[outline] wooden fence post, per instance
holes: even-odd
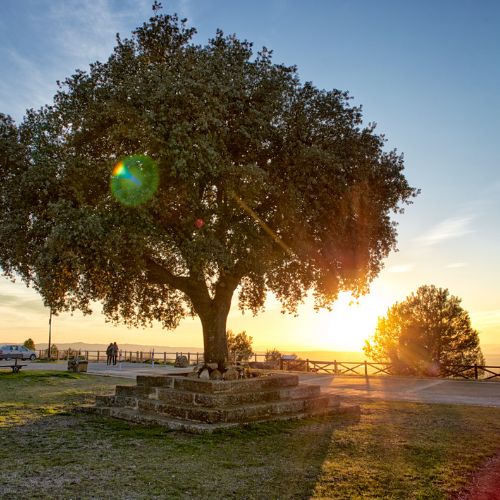
[[[478,367],[476,363],[474,366],[474,376],[475,380],[478,380]]]
[[[338,369],[337,362],[338,361],[334,360],[334,374],[337,375],[338,373]]]
[[[196,364],[199,364],[199,354],[197,351],[196,356]]]
[[[100,352],[98,349],[97,354],[97,362],[99,362],[100,358]]]
[[[368,377],[367,361],[365,359],[364,363],[365,377]]]
[[[309,366],[309,359],[306,359],[306,372],[309,372],[310,371]]]

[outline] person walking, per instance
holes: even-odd
[[[111,365],[113,357],[113,343],[110,343],[106,350],[107,360],[107,364],[108,366]]]
[[[116,365],[117,363],[117,359],[119,350],[118,346],[116,342],[114,342],[112,346],[112,357],[113,365]]]

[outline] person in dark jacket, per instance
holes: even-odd
[[[113,357],[113,343],[110,343],[106,350],[107,360],[107,365],[111,365]]]
[[[116,365],[117,363],[117,359],[119,350],[118,346],[116,342],[114,342],[112,346],[112,357],[113,365]]]

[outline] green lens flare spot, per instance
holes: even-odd
[[[159,181],[159,177],[158,168],[155,162],[149,157],[141,155],[135,155],[124,158],[115,165],[111,177],[110,186],[112,194],[117,201],[127,206],[139,206],[150,200],[154,195],[158,187]]]

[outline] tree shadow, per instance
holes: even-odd
[[[346,415],[282,422],[262,423],[206,435],[196,435],[169,431],[157,426],[136,425],[114,419],[68,412],[43,415],[25,422],[15,422],[0,429],[0,443],[4,452],[0,459],[0,496],[9,496],[22,488],[27,497],[53,498],[55,490],[62,497],[84,492],[89,496],[117,498],[129,497],[134,498],[166,497],[171,498],[198,498],[208,493],[219,498],[307,498],[312,495],[330,447],[333,433],[339,430],[346,431],[358,422],[357,418]],[[26,469],[32,471],[27,485],[25,475]],[[28,450],[19,461],[19,449]],[[11,445],[15,434],[16,446]]]

